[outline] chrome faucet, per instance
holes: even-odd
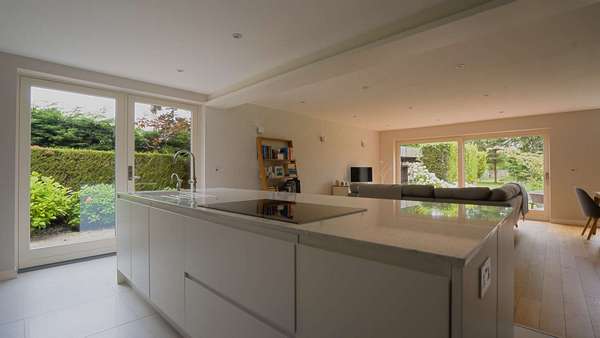
[[[177,191],[181,191],[181,187],[182,181],[178,174],[176,173],[172,173],[171,178],[171,183],[174,179],[176,182],[176,189]]]
[[[197,182],[195,166],[195,157],[193,153],[187,150],[183,149],[176,152],[173,157],[173,162],[176,163],[179,156],[182,155],[187,155],[191,157],[191,165],[190,163],[192,176],[189,181],[190,186],[193,192],[195,193],[197,189]]]

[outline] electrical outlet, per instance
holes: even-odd
[[[479,277],[480,293],[479,295],[482,300],[492,283],[492,272],[491,259],[488,257],[481,266],[479,270]]]

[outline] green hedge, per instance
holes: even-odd
[[[105,151],[80,149],[47,148],[32,146],[31,170],[39,173],[44,176],[52,177],[56,182],[76,192],[85,185],[106,184],[114,184],[115,154],[111,151]],[[170,181],[170,175],[175,171],[186,183],[189,178],[188,170],[190,164],[185,161],[179,161],[174,165],[172,154],[154,153],[144,153],[136,152],[135,159],[136,175],[140,177],[136,182],[136,190],[159,190],[175,186]]]

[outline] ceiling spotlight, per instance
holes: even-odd
[[[183,73],[184,71],[184,69],[179,68],[175,70],[179,73]]]
[[[235,33],[233,33],[232,36],[234,39],[240,39],[244,36],[241,33],[237,32]]]
[[[461,70],[465,68],[465,64],[457,64],[455,68],[458,70]]]

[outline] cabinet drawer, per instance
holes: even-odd
[[[269,237],[198,219],[186,227],[186,240],[185,271],[205,285],[264,318],[287,332],[294,332],[295,328],[295,246],[294,242]]]
[[[286,336],[263,323],[244,311],[220,297],[196,282],[187,278],[185,278],[185,331],[193,338],[233,338],[237,337],[254,338],[285,338]]]

